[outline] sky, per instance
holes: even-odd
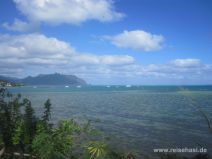
[[[28,76],[35,76],[39,74],[48,74],[57,72],[64,74],[73,74],[84,79],[91,84],[123,84],[156,85],[179,85],[212,84],[212,0],[116,0],[0,0],[0,75],[22,78]]]

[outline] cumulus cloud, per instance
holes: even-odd
[[[134,62],[134,58],[132,56],[126,55],[107,55],[99,56],[91,54],[83,54],[75,56],[71,59],[74,61],[78,63],[88,64],[103,65],[117,65],[130,64]]]
[[[52,59],[63,60],[65,59],[65,55],[68,55],[75,54],[75,50],[68,44],[66,42],[60,41],[55,38],[49,38],[41,34],[30,34],[24,35],[26,34],[22,35],[12,35],[14,36],[8,35],[1,35],[0,38],[0,48],[1,52],[0,55],[1,59],[9,58],[10,59],[16,58],[20,58],[19,61],[24,60],[29,58],[31,59],[35,59],[39,58],[42,60],[50,60]]]
[[[7,29],[12,31],[25,32],[31,32],[37,30],[37,29],[39,25],[38,23],[30,23],[23,21],[19,19],[15,19],[13,23],[11,24],[10,24],[6,22],[2,24],[3,27]]]
[[[177,59],[173,61],[171,61],[171,63],[177,66],[182,67],[190,67],[199,66],[200,64],[200,60],[198,59],[191,59],[187,58],[189,59]]]
[[[43,23],[53,25],[57,25],[65,23],[68,24],[72,24],[77,25],[89,20],[96,20],[102,22],[107,22],[116,21],[122,19],[125,15],[116,11],[114,6],[114,2],[111,0],[51,0],[53,1],[47,0],[12,0],[15,2],[17,9],[28,19],[27,23],[16,18],[13,24],[4,23],[3,26],[9,30],[25,32],[23,31],[30,31],[34,29],[38,24]]]
[[[162,48],[162,44],[164,40],[164,37],[161,35],[157,35],[146,32],[142,30],[135,30],[131,31],[125,31],[117,35],[113,36],[104,36],[103,39],[109,40],[112,44],[120,48],[128,48],[136,50],[139,50],[147,52],[159,50]]]

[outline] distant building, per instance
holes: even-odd
[[[9,82],[8,84],[7,82],[6,87],[11,87],[12,86]]]

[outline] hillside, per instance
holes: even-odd
[[[53,74],[41,74],[37,76],[33,77],[31,76],[25,77],[27,78],[20,79],[8,77],[0,76],[0,80],[6,80],[11,82],[15,82],[22,83],[25,85],[86,85],[86,83],[83,79],[76,77],[78,76],[70,75],[65,75],[57,73]]]

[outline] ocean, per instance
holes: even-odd
[[[65,86],[19,87],[9,88],[10,91],[14,93],[19,93],[31,100],[36,113],[40,114],[42,112],[43,104],[48,98],[51,100],[52,106],[52,120],[55,122],[62,119],[69,119],[73,118],[80,121],[83,120],[91,120],[93,125],[102,131],[111,138],[111,144],[114,146],[126,151],[132,151],[140,155],[148,156],[157,158],[158,154],[153,153],[153,149],[166,148],[192,148],[201,147],[206,148],[210,154],[212,151],[212,133],[209,129],[204,113],[212,122],[212,86],[129,86],[122,86],[114,85],[112,86],[99,86],[65,87]]]

